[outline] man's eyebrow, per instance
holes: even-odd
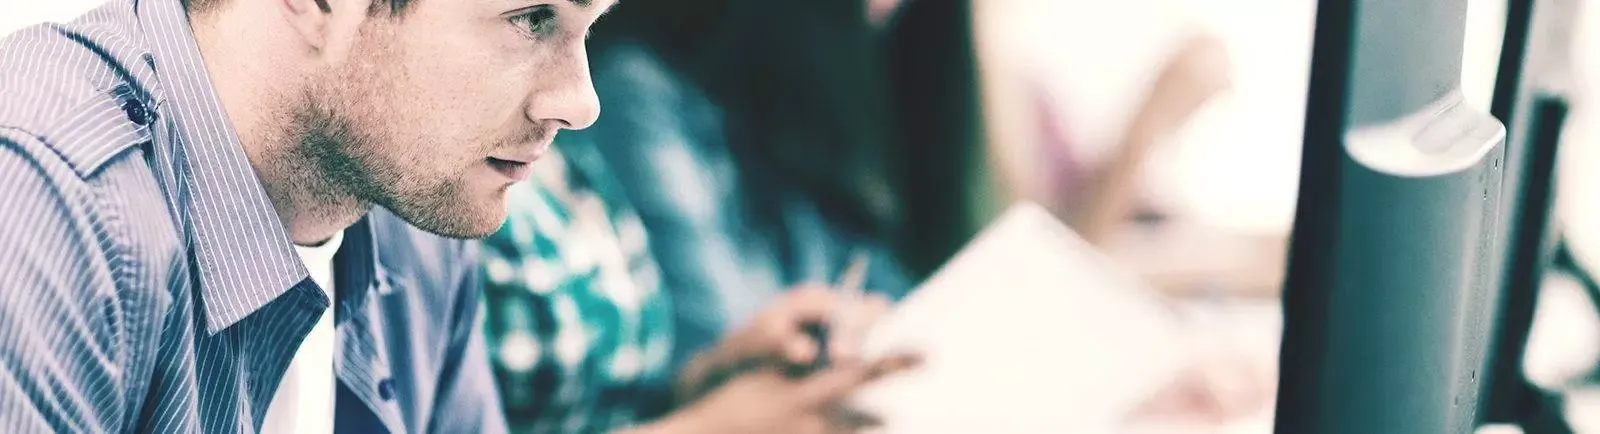
[[[593,0],[569,0],[570,3],[579,8],[588,8],[593,4]],[[615,9],[621,2],[621,0],[617,0],[612,2],[600,15],[604,15]]]

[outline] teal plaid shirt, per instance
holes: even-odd
[[[536,164],[534,180],[514,185],[508,193],[509,218],[500,231],[485,241],[483,264],[486,278],[486,327],[489,351],[513,431],[543,433],[596,433],[612,431],[655,416],[664,408],[671,373],[668,366],[672,345],[672,309],[660,285],[659,270],[649,254],[644,229],[635,213],[619,199],[601,161],[582,144],[564,144],[560,153],[554,151]]]

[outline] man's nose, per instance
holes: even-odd
[[[575,55],[568,56],[555,67],[547,70],[545,76],[535,78],[535,90],[527,106],[527,117],[533,122],[544,125],[551,125],[558,128],[578,130],[588,128],[597,120],[600,110],[598,97],[592,83],[586,55],[580,47]]]

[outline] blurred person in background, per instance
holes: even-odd
[[[872,45],[875,40],[867,17],[888,18],[892,14],[857,3],[826,6],[779,0],[734,3],[709,1],[627,5],[604,20],[594,36],[594,77],[606,115],[590,131],[563,137],[561,149],[541,167],[534,185],[518,188],[511,222],[487,243],[490,345],[511,419],[532,431],[585,431],[637,425],[652,420],[681,420],[680,413],[708,417],[731,409],[671,412],[676,406],[697,406],[691,393],[664,393],[671,379],[703,375],[709,360],[726,360],[729,344],[712,345],[731,331],[770,328],[760,318],[803,318],[808,305],[794,300],[821,299],[814,289],[786,290],[802,283],[831,281],[850,252],[865,248],[876,258],[866,287],[897,296],[908,285],[891,258],[872,240],[897,218],[885,151],[884,104],[871,95],[881,91]],[[1150,405],[1153,411],[1210,411],[1215,399],[1186,407],[1190,395],[1212,396],[1212,386],[1186,380]],[[747,403],[767,403],[761,395],[740,396]],[[727,341],[739,342],[751,333],[735,331]],[[816,344],[796,337],[795,349]]]
[[[1161,142],[1172,136],[1208,101],[1231,86],[1228,71],[1228,58],[1220,40],[1210,34],[1201,34],[1186,39],[1177,51],[1163,63],[1143,100],[1132,115],[1118,141],[1110,150],[1110,156],[1097,163],[1087,162],[1080,143],[1075,144],[1058,99],[1071,96],[1054,96],[1049,92],[1037,92],[1041,162],[1044,167],[1040,169],[1041,197],[1053,211],[1064,217],[1079,234],[1092,243],[1102,245],[1123,224],[1134,218],[1159,218],[1163,210],[1151,208],[1141,182],[1147,160]]]
[[[676,308],[674,363],[681,363],[728,331],[749,321],[757,311],[795,284],[833,281],[855,251],[871,257],[865,287],[894,299],[909,288],[909,281],[884,243],[896,208],[888,163],[886,94],[874,67],[872,29],[864,18],[868,6],[858,0],[820,3],[795,0],[726,1],[698,0],[633,6],[616,11],[597,27],[592,43],[595,82],[607,115],[594,127],[571,137],[567,145],[596,147],[620,182],[620,191],[638,211]]]
[[[1231,88],[1231,60],[1218,33],[1207,28],[1202,14],[1186,3],[1163,0],[1134,0],[1110,3],[1085,0],[1018,0],[979,4],[979,58],[984,66],[983,89],[989,155],[999,172],[1002,196],[1040,201],[1092,243],[1105,248],[1107,239],[1133,219],[1159,219],[1169,212],[1172,192],[1152,183],[1151,164],[1172,153],[1169,143],[1201,108]]]
[[[1011,178],[1022,197],[1043,203],[1087,241],[1102,249],[1111,248],[1117,233],[1135,220],[1160,221],[1168,211],[1145,181],[1153,158],[1206,104],[1232,88],[1230,57],[1221,39],[1163,1],[1137,1],[1108,5],[1096,1],[1047,1],[1013,3],[1007,19],[1017,27],[994,26],[992,68],[1006,97],[989,103],[1014,105],[1016,110],[999,114],[1029,118],[1022,122],[989,119],[1003,128],[1020,125],[1031,130],[990,147],[990,152],[1008,152],[1019,155],[1012,168],[1021,175]],[[1221,344],[1214,328],[1196,327],[1183,340],[1195,343],[1190,371],[1197,382],[1175,385],[1182,392],[1161,394],[1140,413],[1153,418],[1202,416],[1213,421],[1256,413],[1272,398],[1276,373],[1243,349]],[[1044,36],[1077,42],[1066,44],[1039,41]],[[1107,70],[1121,75],[1108,78]]]
[[[718,41],[735,40],[763,23],[754,18],[774,11],[770,3],[708,1],[632,4],[610,14],[593,37],[595,82],[602,89],[607,122],[583,135],[567,135],[535,171],[535,181],[513,188],[509,223],[485,243],[489,345],[509,417],[515,429],[537,432],[590,432],[637,426],[644,430],[693,428],[725,432],[809,432],[827,407],[818,401],[801,408],[762,372],[735,376],[749,360],[776,358],[759,348],[778,349],[798,361],[815,356],[815,341],[783,335],[802,322],[819,320],[831,305],[831,293],[808,283],[833,281],[851,252],[868,252],[871,261],[865,287],[896,295],[908,286],[891,256],[846,224],[828,219],[806,192],[747,165],[754,157],[730,146],[722,109],[684,71],[701,71],[731,55]],[[862,12],[829,11],[795,18],[813,25],[834,13],[858,20]],[[816,400],[836,398],[852,391],[858,383],[837,383]],[[794,413],[752,427],[750,418],[782,409]],[[790,43],[818,53],[845,43]],[[726,388],[702,385],[711,376],[734,377]],[[811,120],[824,120],[826,103],[812,103]],[[882,312],[888,299],[875,298],[867,312]],[[871,140],[852,139],[849,149],[870,149]],[[850,184],[837,183],[833,194],[850,195]],[[849,346],[847,329],[829,343]],[[828,351],[831,357],[850,358],[847,347]],[[776,101],[762,101],[771,110],[789,107]],[[850,126],[858,129],[874,125],[866,118]],[[779,338],[796,340],[782,344],[761,344]],[[704,403],[693,399],[710,391]],[[833,381],[824,376],[809,383]]]
[[[790,376],[790,369],[812,363],[823,345],[802,330],[804,325],[821,323],[833,313],[834,292],[819,286],[797,288],[769,301],[768,307],[744,328],[718,337],[719,343],[681,366],[669,363],[673,340],[673,293],[664,288],[642,225],[592,146],[563,142],[534,168],[534,180],[511,187],[509,217],[502,229],[483,243],[488,349],[510,425],[515,432],[550,433],[586,432],[691,433],[818,433],[852,429],[872,420],[837,408],[838,401],[874,379],[907,367],[915,359],[898,355],[866,364],[854,359],[850,349],[866,329],[843,327],[833,321],[826,351],[837,368],[805,376]],[[887,299],[874,298],[847,323],[867,325],[888,307]]]

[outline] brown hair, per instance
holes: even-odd
[[[878,38],[866,18],[863,0],[830,1],[798,0],[739,1],[730,15],[733,25],[718,42],[715,53],[697,74],[709,92],[727,108],[731,148],[750,170],[764,171],[805,192],[826,210],[829,218],[871,236],[884,236],[899,223],[901,210],[896,183],[898,168],[890,144],[894,142],[888,90]]]
[[[725,110],[729,149],[740,162],[741,174],[761,173],[763,180],[797,188],[821,205],[830,219],[840,221],[851,230],[877,236],[896,224],[898,209],[894,161],[886,154],[891,137],[887,87],[882,79],[873,31],[865,19],[863,0],[826,1],[802,0],[712,0],[666,1],[627,1],[595,25],[593,46],[601,47],[620,41],[642,42],[706,92]],[[767,191],[750,187],[751,193]]]
[[[227,0],[181,0],[183,7],[192,15],[202,14],[213,11]],[[377,15],[386,5],[389,14],[396,15],[401,13],[412,0],[373,0],[368,12]],[[324,11],[329,11],[327,0],[317,0],[318,6]]]

